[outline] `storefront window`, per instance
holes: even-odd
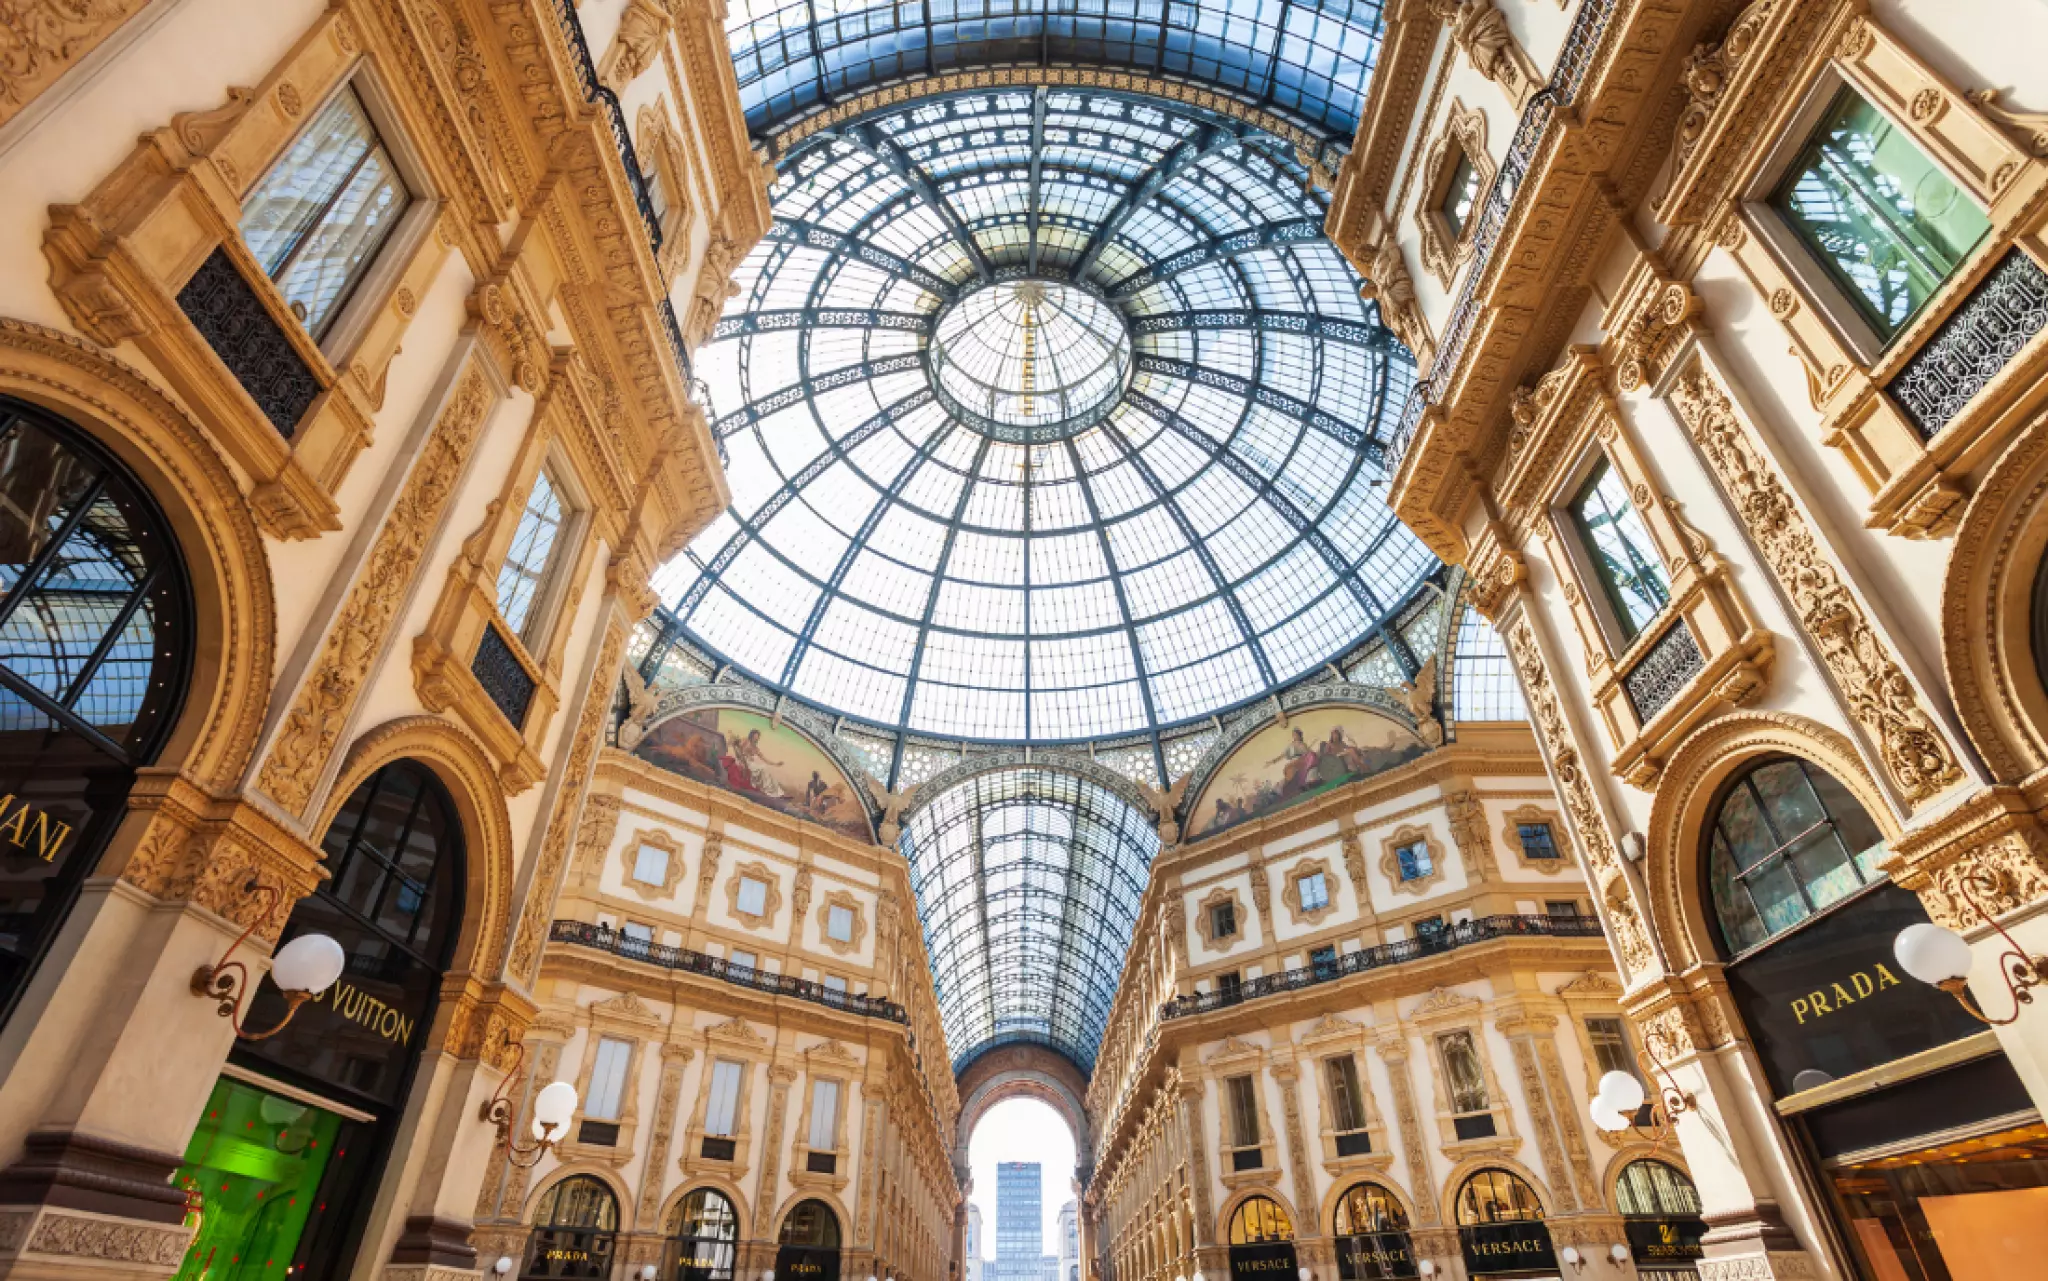
[[[1850,895],[1877,878],[1875,863],[1880,854],[1881,834],[1861,805],[1833,776],[1796,758],[1778,757],[1749,768],[1727,787],[1709,829],[1708,886],[1728,952],[1742,954]]]
[[[588,1176],[575,1176],[557,1183],[542,1196],[535,1218],[535,1228],[522,1281],[608,1281],[618,1229],[618,1206],[612,1191],[601,1181]]]
[[[686,1195],[673,1212],[666,1228],[671,1239],[669,1275],[673,1281],[729,1281],[733,1275],[739,1219],[731,1201],[713,1189],[698,1189]]]
[[[1287,1213],[1275,1201],[1265,1197],[1251,1197],[1241,1204],[1233,1214],[1230,1224],[1230,1241],[1232,1245],[1242,1245],[1291,1240],[1294,1231]]]
[[[1476,1171],[1461,1187],[1456,1201],[1461,1246],[1468,1275],[1510,1277],[1556,1275],[1557,1265],[1539,1198],[1526,1182],[1507,1170],[1491,1169]]]
[[[1776,197],[1777,208],[1884,339],[1898,332],[1966,257],[1990,227],[1985,213],[1966,197],[1909,135],[1855,91],[1846,89],[1838,96]]]
[[[1418,1275],[1409,1235],[1409,1218],[1389,1191],[1373,1183],[1359,1183],[1346,1190],[1338,1202],[1333,1223],[1341,1281],[1391,1281]]]
[[[1688,1176],[1667,1162],[1643,1158],[1631,1163],[1620,1172],[1615,1191],[1617,1208],[1621,1210],[1632,1256],[1641,1274],[1693,1274],[1697,1260],[1705,1256],[1702,1243],[1706,1228],[1697,1191]]]
[[[151,762],[180,705],[187,681],[191,606],[181,561],[165,522],[142,490],[111,457],[68,425],[41,412],[0,397],[0,1019],[10,1013],[75,901],[78,886],[119,823],[136,768]]]
[[[2048,1243],[2048,1126],[2037,1122],[2002,1128],[1931,1147],[1830,1163],[1828,1176],[1868,1275],[1901,1281],[1958,1281],[2039,1275]]]
[[[1273,1281],[1294,1276],[1298,1267],[1293,1244],[1294,1230],[1288,1214],[1276,1201],[1264,1196],[1252,1196],[1243,1201],[1232,1214],[1229,1225],[1229,1259],[1232,1281]]]
[[[199,1126],[190,1140],[177,1178],[196,1207],[197,1231],[176,1278],[185,1281],[231,1276],[287,1276],[307,1221],[318,1205],[320,1184],[341,1148],[337,1141],[345,1124],[342,1116],[224,1077],[215,1084]]]
[[[829,1206],[818,1200],[805,1200],[792,1209],[782,1226],[774,1271],[777,1281],[839,1281],[841,1232],[838,1219]]]

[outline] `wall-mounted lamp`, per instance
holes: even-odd
[[[655,1265],[651,1264],[646,1264],[640,1270],[638,1274],[640,1281],[655,1281],[658,1271]]]
[[[1300,1281],[1313,1281],[1313,1274],[1310,1268],[1303,1266],[1298,1269]]]
[[[1609,1258],[1617,1266],[1622,1266],[1630,1260],[1630,1250],[1622,1244],[1612,1244],[1609,1249]]]
[[[1586,1260],[1574,1246],[1566,1246],[1559,1253],[1559,1257],[1562,1262],[1576,1270],[1583,1270]]]
[[[1971,890],[1988,895],[1997,892],[1997,881],[1980,869],[1973,869],[1958,880],[1956,890],[1983,922],[1991,926],[2007,944],[2007,950],[1998,957],[1998,968],[2014,1004],[2011,1015],[1996,1019],[1985,1013],[1967,987],[1972,958],[1970,946],[1961,936],[1941,926],[1923,922],[1906,927],[1895,939],[1894,950],[1897,961],[1913,977],[1950,993],[1971,1016],[1988,1025],[2005,1026],[2018,1020],[2022,1007],[2033,1003],[2032,988],[2048,982],[2048,957],[2029,956],[2018,943],[1981,905]]]
[[[234,941],[218,963],[196,969],[189,988],[195,996],[216,1001],[218,1015],[231,1019],[238,1038],[253,1041],[266,1040],[284,1030],[302,1004],[330,988],[340,977],[346,957],[339,943],[324,934],[302,934],[279,948],[272,958],[270,977],[286,998],[286,1014],[275,1027],[261,1033],[249,1033],[241,1023],[241,1004],[252,987],[246,965],[231,958],[257,929],[269,925],[282,898],[279,891],[253,877],[244,885],[244,893],[267,899],[261,915]]]
[[[1438,1272],[1437,1265],[1431,1260],[1423,1259],[1418,1262],[1417,1267],[1419,1275],[1425,1278],[1432,1277]]]
[[[510,1273],[514,1265],[514,1260],[508,1256],[501,1256],[493,1266],[493,1272],[500,1276]]]
[[[1655,1146],[1669,1137],[1671,1124],[1679,1116],[1697,1109],[1696,1096],[1680,1087],[1668,1069],[1645,1050],[1636,1056],[1646,1075],[1663,1078],[1648,1126],[1637,1127],[1634,1118],[1647,1098],[1641,1079],[1634,1074],[1618,1070],[1603,1074],[1589,1110],[1595,1126],[1608,1133],[1618,1133],[1633,1129],[1644,1129]]]
[[[532,1129],[536,1142],[522,1145],[511,1136],[515,1112],[507,1092],[523,1064],[524,1045],[516,1043],[511,1046],[515,1057],[496,1094],[480,1109],[480,1119],[496,1128],[498,1145],[506,1149],[508,1159],[519,1168],[531,1168],[560,1140],[576,1110],[577,1098],[575,1088],[567,1082],[556,1081],[542,1088],[535,1098]]]

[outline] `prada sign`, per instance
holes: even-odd
[[[1947,993],[1902,974],[1893,955],[1893,940],[1902,928],[1928,919],[1914,894],[1886,882],[1727,967],[1727,979],[1773,1087],[1781,1097],[1970,1035],[1980,1028]]]
[[[1703,1240],[1707,1227],[1703,1219],[1693,1217],[1631,1218],[1625,1220],[1624,1227],[1634,1260],[1640,1267],[1694,1262],[1704,1257]]]
[[[777,1281],[840,1281],[840,1251],[835,1248],[786,1246],[779,1247],[774,1270]]]
[[[1229,1250],[1229,1262],[1232,1281],[1293,1281],[1298,1271],[1298,1263],[1292,1241],[1246,1245],[1232,1245]]]
[[[1340,1281],[1400,1281],[1418,1276],[1408,1233],[1388,1232],[1338,1237],[1336,1243]]]
[[[1519,1220],[1461,1227],[1460,1232],[1462,1251],[1467,1273],[1471,1276],[1513,1276],[1527,1274],[1556,1274],[1558,1267],[1547,1227],[1541,1220]]]

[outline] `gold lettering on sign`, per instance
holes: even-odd
[[[1825,988],[1812,991],[1806,996],[1793,999],[1790,1003],[1797,1024],[1803,1026],[1809,1017],[1816,1019],[1839,1012],[1845,1007],[1866,999],[1889,987],[1902,986],[1900,980],[1880,961],[1873,965],[1875,976],[1870,970],[1858,971],[1848,976],[1846,981],[1834,981]]]
[[[337,1014],[372,1031],[381,1037],[402,1045],[410,1044],[417,1021],[349,983],[338,982],[326,992],[312,997],[314,1004],[331,1003]]]
[[[34,810],[26,800],[18,801],[13,794],[0,795],[0,836],[4,836],[16,847],[34,852],[42,861],[51,862],[60,851],[65,840],[72,831],[71,825],[51,818],[48,812]]]

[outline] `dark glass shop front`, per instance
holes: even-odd
[[[348,1275],[432,1015],[461,917],[463,847],[455,807],[441,782],[422,765],[401,760],[378,770],[341,806],[322,844],[332,879],[295,907],[280,942],[313,931],[340,941],[346,956],[345,972],[331,989],[303,1005],[282,1032],[266,1040],[237,1042],[178,1173],[196,1208],[199,1231],[177,1277],[182,1281],[327,1281]],[[248,1006],[243,1025],[256,1033],[275,1027],[286,1013],[281,995],[266,980]]]

